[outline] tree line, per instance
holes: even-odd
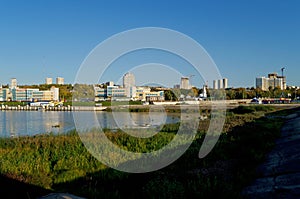
[[[245,88],[242,87],[238,88],[228,88],[224,90],[207,89],[207,98],[217,98],[230,100],[233,99],[243,99],[264,98],[278,98],[283,97],[288,98],[295,99],[300,96],[300,89],[292,88],[288,87],[286,90],[282,90],[278,87],[273,88],[271,87],[266,91],[261,90],[263,89],[251,87],[252,88]],[[59,96],[61,100],[68,101],[72,101],[72,93],[76,94],[76,96],[84,97],[85,96],[93,96],[93,87],[90,85],[84,85],[76,84],[75,87],[71,84],[57,85],[59,84],[41,84],[39,85],[20,85],[19,88],[36,88],[40,90],[50,90],[52,86],[59,88]],[[190,89],[164,89],[164,96],[166,101],[178,101],[182,95],[184,96],[197,97],[204,92],[202,88],[194,87]],[[157,89],[153,87],[151,90],[156,91]],[[8,85],[4,85],[3,88],[9,87]]]
[[[284,90],[282,90],[278,87],[274,88],[270,88],[266,91],[261,90],[263,89],[251,87],[253,88],[245,88],[239,87],[241,88],[230,88],[223,90],[211,89],[207,89],[207,95],[208,99],[210,98],[225,99],[229,100],[236,99],[242,99],[265,98],[282,98],[280,97],[295,99],[300,96],[300,89],[292,88],[288,88]],[[180,97],[181,94],[186,95],[184,96],[188,95],[192,97],[199,97],[200,94],[203,93],[203,89],[198,89],[200,88],[192,87],[194,88],[188,90],[180,89],[175,89],[165,90],[164,94],[166,102],[167,101],[178,101]]]

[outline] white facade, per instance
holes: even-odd
[[[189,78],[187,77],[181,77],[180,88],[181,89],[190,89],[189,80]]]
[[[65,84],[64,83],[64,78],[60,77],[57,77],[56,80],[56,84],[61,85]]]
[[[228,88],[228,79],[227,78],[223,78],[222,82],[223,80],[223,87],[224,89]]]
[[[47,77],[45,80],[45,84],[49,84],[47,85],[52,84],[53,84],[53,82],[52,78]]]
[[[10,90],[11,89],[16,89],[17,87],[17,79],[15,78],[11,78]]]
[[[228,88],[228,79],[226,78],[222,78],[224,79],[213,80],[213,89],[224,89]]]
[[[277,76],[277,74],[276,73],[272,73],[267,76],[269,77],[257,77],[256,80],[256,88],[260,88],[264,91],[270,90],[269,89],[269,87],[274,88],[278,87],[279,88],[282,90],[286,89],[285,76]]]
[[[135,86],[135,76],[131,73],[130,72],[126,73],[123,77],[123,86],[124,88],[128,87]]]
[[[213,80],[213,89],[218,89],[218,84],[217,80]]]
[[[126,73],[123,77],[123,86],[125,89],[125,93],[126,97],[131,97],[129,98],[135,97],[136,90],[135,83],[135,76],[131,73],[130,72]]]
[[[257,77],[256,80],[256,88],[260,88],[265,91],[268,90],[269,87],[268,78],[264,77]]]
[[[120,100],[124,100],[128,101],[128,100],[155,101],[163,101],[164,99],[164,91],[151,91],[151,88],[147,87],[138,87],[134,86],[130,87],[130,94],[133,96],[129,98],[129,97],[126,96],[126,88],[124,88],[117,86],[108,86],[105,88],[101,88],[97,86],[95,88],[94,86],[95,92],[95,101],[99,101],[108,99],[109,98],[120,101]]]
[[[203,92],[198,96],[202,99],[206,99],[207,98],[207,94],[206,85],[203,85]]]
[[[223,87],[223,83],[222,79],[219,79],[218,82],[218,89],[222,89]]]
[[[13,89],[7,88],[1,88],[0,91],[0,100],[3,101],[34,101],[32,100],[39,101],[58,101],[59,93],[59,92],[58,88],[51,88],[51,90],[46,90],[40,91],[39,89],[27,88],[11,88]]]
[[[59,101],[59,88],[51,87],[51,90],[49,90],[53,92],[53,100],[55,101]]]

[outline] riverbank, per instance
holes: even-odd
[[[54,107],[50,106],[13,106],[9,106],[5,105],[7,106],[0,106],[0,111],[103,111],[107,109],[107,107],[86,106],[69,106],[71,105],[65,106],[58,106]]]
[[[117,171],[107,167],[91,156],[85,148],[76,132],[72,131],[65,135],[45,135],[7,139],[0,139],[0,172],[5,178],[20,182],[26,185],[41,187],[42,191],[31,189],[14,193],[20,198],[35,198],[51,192],[66,192],[88,198],[122,198],[126,197],[137,198],[193,198],[197,197],[208,198],[216,197],[229,198],[238,198],[241,190],[255,177],[255,167],[264,160],[264,156],[274,145],[274,140],[280,135],[280,127],[284,121],[278,116],[287,115],[295,110],[285,108],[261,108],[261,106],[253,106],[249,108],[245,107],[230,110],[227,114],[223,132],[216,146],[208,156],[202,159],[198,159],[198,153],[208,126],[204,121],[199,126],[199,130],[193,143],[184,155],[172,164],[165,168],[154,172],[141,174],[131,174]],[[170,129],[167,124],[164,130],[151,140],[145,139],[136,139],[121,132],[111,133],[108,129],[105,134],[116,144],[131,151],[136,151],[141,148],[145,151],[161,148],[173,138],[177,131],[176,124]],[[4,194],[8,190],[3,183],[0,193]],[[14,190],[19,190],[16,186]]]
[[[97,105],[93,106],[89,104],[85,105],[72,105],[72,103],[68,103],[68,105],[62,106],[39,106],[19,105],[21,104],[15,105],[0,105],[0,111],[118,111],[141,112],[149,112],[149,110],[154,111],[160,111],[163,109],[167,112],[179,112],[182,110],[190,111],[205,110],[210,110],[213,106],[217,108],[219,104],[222,108],[224,106],[228,109],[232,109],[237,107],[241,105],[246,106],[256,106],[256,104],[251,104],[249,100],[226,100],[224,101],[202,101],[198,104],[179,103],[175,105],[166,103],[159,103],[155,105],[146,105],[140,104],[122,105],[114,104],[116,105],[107,104],[108,106],[102,106]],[[269,106],[277,108],[293,108],[300,107],[300,104],[292,103],[287,104],[260,104],[260,106]]]
[[[287,120],[281,129],[281,135],[276,141],[276,145],[270,153],[268,154],[266,159],[263,164],[260,165],[257,170],[257,177],[250,186],[246,187],[243,192],[244,196],[249,199],[266,198],[300,198],[300,191],[299,187],[300,179],[300,169],[299,165],[300,159],[300,149],[299,145],[300,139],[300,109],[299,111],[287,116],[286,118]]]

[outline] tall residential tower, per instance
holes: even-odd
[[[187,77],[181,77],[180,88],[181,89],[190,89],[189,78]]]
[[[228,88],[228,79],[226,78],[222,78],[224,79],[213,80],[213,89],[224,89]]]
[[[56,84],[61,85],[65,84],[64,83],[64,78],[60,77],[57,77],[56,80]]]
[[[45,80],[45,84],[50,85],[48,84],[53,84],[52,78],[47,77]]]
[[[17,87],[17,79],[15,78],[11,78],[10,90],[11,89],[16,89]]]
[[[123,77],[123,86],[125,89],[125,93],[126,97],[130,97],[131,98],[135,96],[136,91],[135,80],[135,76],[131,73],[130,72],[126,73]]]

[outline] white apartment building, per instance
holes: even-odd
[[[181,77],[180,88],[181,89],[190,89],[190,87],[189,78],[187,77]]]
[[[52,78],[47,77],[45,80],[45,84],[50,85],[48,84],[53,84],[53,82]]]
[[[65,84],[64,83],[64,78],[60,77],[57,77],[56,80],[56,84],[61,85]]]
[[[213,89],[224,89],[228,88],[228,79],[226,78],[222,78],[224,79],[213,80]]]
[[[284,76],[278,76],[277,73],[272,73],[268,74],[268,77],[257,77],[256,80],[256,88],[260,88],[264,91],[268,91],[269,89],[270,88],[275,89],[273,88],[277,88],[276,87],[281,89],[282,90],[286,89],[286,77]]]
[[[131,73],[130,72],[126,73],[123,77],[123,86],[125,89],[125,93],[126,97],[132,98],[133,97],[136,95],[135,78],[135,76]]]

